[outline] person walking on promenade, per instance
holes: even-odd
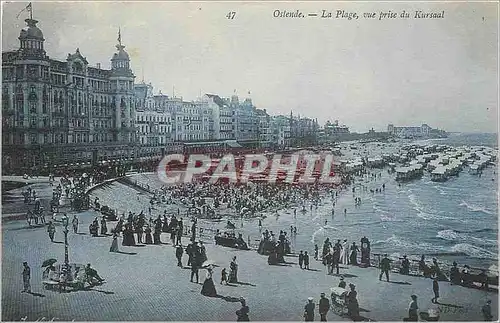
[[[403,255],[403,258],[401,264],[400,270],[400,274],[407,275],[409,274],[410,263],[406,255]]]
[[[119,233],[115,232],[113,234],[113,238],[111,246],[109,251],[112,252],[119,252],[118,245],[118,240],[117,242],[118,234]]]
[[[23,292],[31,293],[30,278],[30,267],[29,267],[27,262],[23,262],[23,270],[22,274],[23,282],[23,290],[20,292],[25,293]]]
[[[142,237],[143,239],[143,227],[140,225],[143,223],[139,223],[135,226],[137,238],[137,242],[138,244],[142,244],[143,242]]]
[[[193,257],[191,264],[191,275],[190,282],[193,282],[193,278],[196,277],[196,283],[198,283],[199,279],[199,272],[198,259],[195,257]]]
[[[74,233],[77,233],[78,232],[78,228],[79,220],[76,214],[75,214],[72,221],[72,225],[73,227]]]
[[[301,250],[298,257],[298,260],[300,268],[303,269],[303,265],[304,259],[303,251]]]
[[[434,298],[432,298],[431,302],[434,303],[438,303],[439,293],[439,286],[438,279],[436,276],[433,280],[433,286]]]
[[[318,260],[319,248],[317,244],[315,244],[314,251],[314,259],[317,260]]]
[[[350,256],[349,263],[356,266],[358,265],[357,260],[357,253],[360,251],[358,246],[357,246],[354,241],[350,248]]]
[[[485,321],[492,321],[493,319],[493,317],[491,311],[491,300],[488,300],[485,305],[482,306],[482,312],[484,320]]]
[[[309,297],[308,299],[308,303],[305,305],[304,310],[304,318],[306,322],[309,321],[314,321],[314,311],[315,305],[313,301],[313,297]]]
[[[213,269],[210,265],[207,269],[206,278],[203,284],[201,292],[202,295],[210,297],[215,297],[217,296],[217,292],[214,284],[212,276],[213,276]]]
[[[145,244],[153,244],[153,240],[151,232],[152,232],[151,228],[149,224],[147,224],[145,230],[144,229],[145,237]]]
[[[242,297],[240,299],[241,307],[240,309],[236,311],[237,319],[237,321],[250,321],[249,318],[248,313],[249,315],[249,308],[246,304],[246,300]]]
[[[107,226],[106,221],[104,215],[101,220],[101,235],[107,235]]]
[[[350,291],[347,293],[346,298],[348,313],[348,315],[351,319],[356,320],[359,318],[359,304],[357,300],[357,292],[355,289],[355,285],[351,283],[352,284],[349,284]]]
[[[349,252],[349,247],[347,241],[347,239],[346,238],[343,242],[341,247],[342,249],[340,263],[344,264],[345,265],[349,264],[348,254]]]
[[[321,293],[321,297],[319,303],[319,307],[320,321],[322,321],[326,322],[327,320],[327,314],[330,308],[330,303],[328,299],[328,298],[325,297],[325,293]]]
[[[54,243],[54,239],[55,231],[56,233],[55,227],[52,221],[49,221],[48,227],[47,230],[49,237],[52,243],[53,241]]]
[[[184,251],[181,245],[177,245],[176,250],[177,265],[182,268],[183,267],[182,262],[182,256]]]
[[[307,252],[308,251],[305,251],[304,256],[304,268],[308,270],[310,269],[309,266],[309,256]]]
[[[382,280],[382,277],[385,272],[386,279],[388,283],[389,281],[389,276],[390,264],[391,260],[387,257],[387,254],[385,254],[383,259],[382,259],[380,263],[380,267],[381,271],[379,276],[379,280]]]
[[[223,268],[221,272],[221,280],[220,284],[222,285],[224,282],[226,286],[228,284],[227,273],[226,268]]]
[[[409,305],[408,311],[408,315],[409,315],[408,321],[418,321],[418,314],[417,309],[418,311],[417,296],[415,295],[411,295],[411,299],[412,299]]]
[[[238,282],[237,273],[238,269],[238,265],[236,262],[236,256],[234,256],[230,264],[230,270],[229,279],[229,283],[236,283]]]

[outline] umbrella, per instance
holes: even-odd
[[[52,266],[55,262],[56,264],[57,260],[53,258],[49,259],[43,262],[42,267],[41,265],[42,269],[44,267]]]
[[[201,267],[204,268],[206,268],[210,266],[214,266],[216,265],[214,261],[212,260],[207,260],[204,262],[203,263]]]

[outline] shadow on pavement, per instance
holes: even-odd
[[[389,281],[389,283],[403,285],[411,285],[411,283],[404,281],[405,282],[399,281]]]
[[[40,293],[30,292],[28,293],[30,294],[37,297],[45,297],[45,295]]]
[[[366,317],[359,315],[361,316],[359,316],[355,318],[353,318],[353,321],[358,321],[371,322],[376,321],[370,318]]]
[[[240,299],[235,297],[227,296],[217,295],[216,298],[218,298],[222,299],[227,302],[233,302],[235,303],[240,301]]]
[[[130,252],[118,251],[114,253],[116,253],[130,255],[137,255],[137,253],[135,252]]]
[[[251,283],[243,282],[237,282],[237,284],[242,285],[249,286],[253,286],[255,287],[256,285]]]
[[[449,307],[458,308],[463,308],[463,306],[453,304],[449,304],[437,302],[435,304]]]
[[[81,232],[79,232],[75,234],[79,235],[86,235],[86,233]]]
[[[144,247],[147,245],[143,244],[140,245],[138,244],[129,246],[130,247]]]
[[[345,278],[351,278],[358,277],[357,275],[346,273],[343,273],[339,274],[334,274],[332,275],[338,277],[343,276]]]
[[[60,244],[64,244],[64,242],[60,241],[51,241],[54,243]]]
[[[322,270],[316,269],[306,269],[304,270],[316,272],[320,272]]]
[[[43,227],[44,225],[35,226],[31,225],[33,226],[24,226],[22,227],[9,229],[9,231],[14,231],[30,229],[37,229]]]

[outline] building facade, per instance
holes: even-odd
[[[290,121],[289,117],[285,116],[278,115],[271,118],[270,126],[271,130],[271,146],[277,148],[285,148],[290,147],[291,143],[291,130]]]
[[[153,85],[143,83],[135,85],[136,103],[136,120],[137,136],[139,148],[139,157],[158,156],[162,156],[168,152],[175,151],[173,140],[171,114],[162,106],[156,103],[153,93]]]
[[[185,101],[181,98],[171,97],[162,94],[154,95],[155,106],[170,114],[172,122],[172,139],[176,142],[185,142],[211,140],[213,139],[213,121],[210,109],[206,103],[200,100],[196,101]]]
[[[257,109],[256,112],[258,120],[258,130],[260,145],[260,147],[270,147],[272,144],[272,139],[271,118],[269,114],[267,113],[266,109]]]
[[[389,124],[387,130],[390,135],[395,136],[401,138],[426,138],[431,137],[435,134],[440,134],[445,132],[437,129],[432,128],[426,124],[422,124],[421,126],[407,126],[399,127],[392,125],[394,124]]]
[[[327,121],[324,127],[324,131],[326,136],[333,136],[342,134],[346,134],[350,133],[349,129],[350,128],[345,125],[340,125],[338,120],[336,120],[332,123],[329,121]]]
[[[317,139],[319,127],[317,120],[298,116],[295,118],[291,112],[290,117],[290,135],[291,145],[300,147],[309,145],[313,145],[317,143]]]
[[[134,76],[130,67],[130,59],[121,42],[121,34],[118,38],[117,51],[111,58],[111,69],[102,69],[99,65],[92,67],[78,49],[64,61],[52,59],[45,53],[43,32],[37,27],[38,20],[26,19],[27,26],[21,30],[19,38],[19,49],[2,53],[2,128],[3,170],[24,169],[40,165],[51,168],[55,165],[70,163],[94,164],[108,159],[127,160],[135,155],[135,111]]]

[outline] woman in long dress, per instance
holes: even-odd
[[[210,265],[207,269],[206,278],[203,284],[203,286],[201,292],[202,295],[210,297],[215,297],[218,295],[217,294],[214,283],[212,278],[213,270],[211,266]]]
[[[347,307],[348,311],[348,315],[353,319],[357,319],[359,316],[359,304],[357,300],[357,293],[355,290],[355,285],[353,284],[349,284],[350,290],[346,296]]]
[[[238,266],[236,262],[236,256],[234,256],[233,259],[230,264],[230,268],[229,283],[236,283],[238,282],[237,278],[237,274]]]
[[[107,233],[107,226],[106,221],[104,217],[102,217],[101,224],[101,235],[106,235]]]
[[[118,239],[118,235],[119,234],[115,233],[114,232],[113,237],[112,243],[110,248],[110,252],[117,252],[119,251],[118,246],[118,242],[117,237]]]
[[[145,230],[145,244],[153,244],[153,242],[151,232],[152,231],[149,225],[148,225]]]
[[[166,216],[167,215],[163,215],[163,219],[162,232],[168,232],[169,225],[168,220]]]

